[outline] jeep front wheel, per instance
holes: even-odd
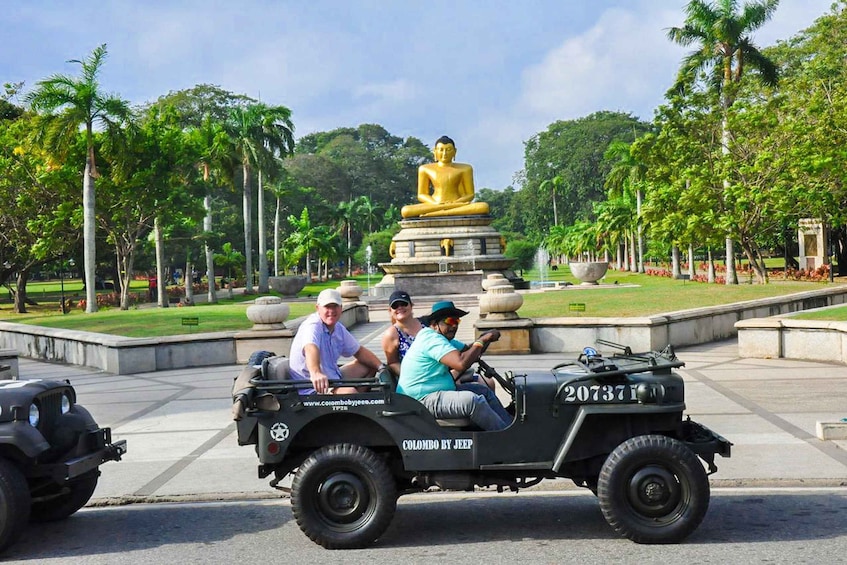
[[[86,504],[92,496],[96,488],[100,471],[95,469],[64,485],[55,485],[53,494],[48,493],[32,503],[31,518],[33,522],[45,522],[61,520],[71,516]]]
[[[25,527],[28,521],[30,513],[30,496],[28,484],[22,473],[11,463],[4,459],[0,459],[0,552],[4,551],[7,547],[14,543]]]
[[[362,548],[374,543],[386,530],[395,512],[397,495],[395,482],[385,462],[371,450],[361,446],[348,444],[337,444],[324,447],[312,453],[300,466],[293,480],[291,494],[292,511],[301,530],[316,543],[329,549]]]
[[[604,517],[616,532],[638,543],[675,543],[684,539],[699,526],[708,508],[710,495],[708,479],[704,469],[696,455],[678,440],[658,435],[647,435],[632,438],[618,446],[607,458],[601,470],[598,482],[598,498]]]

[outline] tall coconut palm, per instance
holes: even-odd
[[[82,125],[87,150],[83,179],[83,208],[84,274],[86,293],[86,313],[97,312],[95,276],[96,257],[95,234],[95,180],[97,176],[94,140],[95,128],[117,130],[122,122],[130,117],[130,109],[128,103],[122,99],[104,94],[99,85],[98,76],[107,55],[106,44],[98,46],[86,60],[72,60],[68,62],[81,65],[81,74],[77,77],[61,74],[55,74],[37,83],[37,87],[25,99],[35,111],[45,113],[39,133],[39,137],[49,151],[60,157],[66,155],[69,148],[73,145]]]
[[[251,178],[253,170],[268,167],[274,156],[281,156],[291,154],[294,146],[293,133],[294,126],[290,118],[291,113],[289,109],[283,106],[270,106],[260,103],[254,103],[245,106],[233,108],[225,127],[241,164],[243,177],[243,210],[246,269],[245,292],[252,293],[253,256],[252,251],[252,197]],[[260,281],[264,278],[264,288],[263,292],[267,292],[267,259],[264,253],[260,253]],[[260,232],[260,249],[264,250],[266,234]],[[264,202],[260,190],[260,203]]]
[[[208,303],[217,303],[217,297],[215,281],[214,249],[208,240],[208,236],[212,233],[212,189],[213,173],[226,176],[228,171],[232,168],[232,148],[221,123],[214,120],[209,116],[205,116],[199,127],[191,130],[191,139],[198,147],[200,158],[198,164],[202,172],[203,181],[206,186],[206,193],[204,197],[204,205],[205,215],[203,223],[203,229],[206,236],[204,247],[207,268],[208,290]]]
[[[610,144],[604,155],[606,159],[613,160],[614,164],[606,178],[605,185],[611,197],[625,196],[634,192],[636,204],[635,231],[637,246],[632,252],[633,257],[637,259],[637,271],[644,273],[643,252],[643,241],[641,219],[642,203],[643,197],[641,188],[646,172],[646,166],[632,155],[630,143],[617,140]]]
[[[554,218],[554,226],[558,226],[558,219],[556,199],[557,193],[561,192],[564,183],[564,179],[561,175],[557,175],[550,179],[544,180],[539,186],[539,191],[543,192],[550,191],[552,202]]]
[[[718,0],[712,3],[701,0],[691,0],[686,7],[686,18],[684,26],[669,28],[668,35],[670,40],[683,46],[696,46],[695,50],[684,58],[679,71],[675,88],[682,93],[705,76],[709,87],[720,93],[722,117],[722,150],[725,155],[729,153],[729,143],[728,112],[735,100],[736,87],[748,69],[754,69],[764,84],[771,86],[777,84],[778,74],[776,64],[766,57],[753,43],[749,34],[759,28],[771,18],[780,0],[761,0],[745,2],[739,12],[738,0]],[[738,284],[734,261],[732,237],[728,236],[726,240],[726,284]],[[724,179],[724,186],[728,186],[729,180]]]

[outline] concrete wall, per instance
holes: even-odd
[[[16,350],[20,356],[91,367],[117,374],[127,374],[203,366],[244,363],[253,351],[265,349],[287,356],[294,333],[304,318],[287,321],[285,330],[201,333],[153,338],[130,338],[97,333],[50,328],[16,323],[0,322],[0,349]],[[345,326],[350,327],[369,320],[367,304],[362,303],[345,304],[341,319]]]
[[[836,286],[818,290],[771,298],[741,302],[728,305],[694,309],[639,318],[602,318],[580,317],[533,319],[534,325],[531,331],[531,346],[533,352],[579,352],[586,346],[593,346],[600,339],[630,346],[633,351],[659,350],[670,344],[675,346],[692,345],[730,338],[738,334],[737,323],[743,320],[762,318],[847,302],[847,286]]]
[[[740,357],[765,358],[781,358],[836,362],[847,364],[847,323],[841,322],[814,320],[796,320],[789,317],[776,317],[772,318],[748,320],[737,323],[739,353]]]

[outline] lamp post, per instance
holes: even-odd
[[[368,289],[367,294],[369,298],[371,295],[370,283],[371,265],[372,254],[373,252],[371,245],[366,246],[366,257],[367,279],[367,285]]]

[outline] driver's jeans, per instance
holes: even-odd
[[[437,418],[461,418],[466,417],[483,430],[499,430],[508,427],[511,423],[513,418],[504,408],[495,394],[488,386],[477,383],[465,383],[457,386],[457,390],[449,391],[436,391],[425,396],[419,401]]]

